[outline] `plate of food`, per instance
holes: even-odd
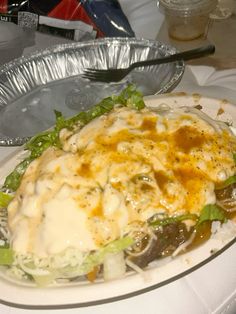
[[[1,302],[15,306],[29,308],[62,308],[94,305],[127,298],[164,286],[189,274],[213,259],[236,242],[235,206],[236,166],[235,162],[236,140],[234,125],[236,111],[234,106],[226,101],[181,93],[147,97],[143,99],[142,94],[131,85],[117,95],[106,98],[90,109],[70,118],[64,118],[60,112],[56,112],[56,127],[35,136],[13,155],[1,164],[1,183],[0,204],[1,208],[0,251],[0,274]]]

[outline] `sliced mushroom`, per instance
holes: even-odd
[[[225,211],[230,212],[236,211],[236,183],[234,183],[222,189],[219,189],[215,191],[217,202],[217,204],[225,210]]]
[[[172,254],[176,249],[180,245],[189,239],[192,232],[192,230],[188,231],[185,224],[181,222],[176,222],[160,227],[154,231],[154,236],[148,239],[150,242],[146,245],[144,249],[137,254],[133,254],[129,251],[127,251],[127,255],[129,255],[129,259],[138,266],[142,268],[146,266],[151,262],[161,257],[168,256]],[[143,248],[143,245],[139,246]],[[146,240],[147,242],[147,237]]]

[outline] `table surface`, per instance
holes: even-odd
[[[77,314],[107,314],[130,313],[141,314],[145,313],[152,314],[156,313],[170,314],[189,313],[198,314],[213,313],[218,314],[223,312],[229,314],[235,313],[236,309],[236,291],[231,288],[236,286],[236,273],[231,270],[235,269],[236,251],[236,244],[225,252],[224,259],[219,256],[213,262],[202,267],[192,274],[159,289],[146,293],[141,296],[132,298],[118,302],[86,308],[62,310],[54,311],[56,313]],[[219,74],[212,68],[205,66],[213,66],[217,69],[229,69],[236,68],[236,39],[236,21],[235,14],[228,19],[214,22],[209,32],[207,39],[189,43],[173,42],[168,37],[164,18],[160,13],[156,5],[156,1],[150,0],[121,0],[120,2],[137,36],[152,39],[156,39],[171,43],[181,50],[201,43],[210,42],[216,44],[216,52],[215,56],[188,63],[196,66],[191,67],[187,66],[183,79],[175,91],[196,92],[215,97],[219,97],[223,96],[236,104],[236,88],[233,87],[236,76],[236,70],[232,72],[220,72],[221,77],[223,77],[223,83],[216,78]],[[23,54],[29,54],[36,50],[43,49],[49,46],[70,41],[36,33],[33,44],[29,47],[25,47]],[[0,304],[0,314],[22,314],[33,312],[25,310],[13,308]],[[16,149],[13,147],[0,147],[0,160],[7,158]],[[229,82],[230,86],[224,83],[231,74],[232,79]],[[224,273],[217,272],[222,266],[224,262]],[[212,80],[206,79],[210,72]],[[53,311],[44,311],[43,313],[51,313]],[[32,313],[42,313],[41,311],[35,311]],[[204,67],[199,67],[195,65],[201,65]],[[211,278],[208,277],[210,272]],[[215,80],[213,78],[215,74]]]
[[[232,14],[228,19],[211,20],[206,38],[200,38],[195,40],[189,41],[180,41],[169,38],[167,31],[167,26],[165,20],[163,22],[160,28],[156,37],[158,40],[166,42],[176,47],[180,50],[190,49],[206,44],[210,43],[215,45],[216,49],[215,54],[208,57],[206,57],[192,61],[189,61],[188,64],[195,65],[205,65],[212,66],[219,70],[226,69],[236,68],[236,5],[236,1],[234,0],[232,8]]]

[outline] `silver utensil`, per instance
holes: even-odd
[[[201,47],[181,52],[173,54],[168,56],[162,57],[155,59],[136,62],[132,63],[129,67],[125,68],[116,69],[112,68],[108,69],[95,69],[89,68],[84,70],[82,76],[92,81],[109,82],[117,82],[121,80],[131,72],[134,68],[161,64],[179,61],[186,61],[194,59],[203,57],[215,53],[215,45],[207,45]]]

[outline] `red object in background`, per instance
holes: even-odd
[[[64,20],[72,20],[77,21],[75,20],[80,20],[88,24],[88,25],[92,25],[93,27],[97,32],[97,37],[104,37],[105,35],[98,28],[88,15],[81,4],[81,3],[76,0],[62,0],[59,4],[54,7],[47,15],[47,16]]]
[[[0,12],[5,13],[9,12],[8,11],[8,0],[3,0],[1,1],[0,2]]]
[[[84,40],[93,39],[101,37],[136,37],[126,17],[123,12],[118,0],[32,0],[0,0],[0,20],[14,23],[25,29],[35,30],[52,35],[64,37],[74,40]]]

